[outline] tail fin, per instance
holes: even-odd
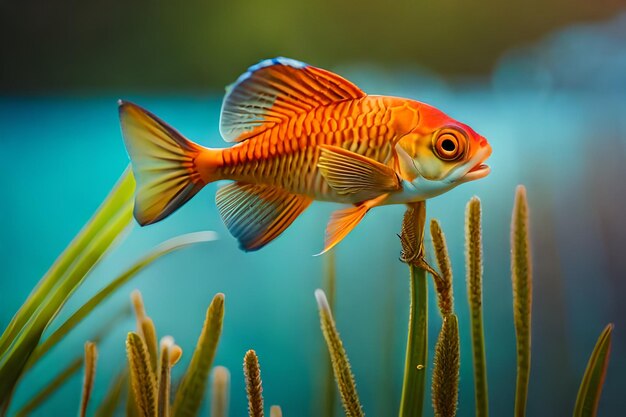
[[[203,147],[189,141],[171,127],[149,112],[132,103],[119,100],[119,114],[122,131],[127,151],[130,157],[137,186],[135,197],[134,216],[142,226],[157,222],[170,215],[196,194],[206,183],[202,180],[194,162]]]

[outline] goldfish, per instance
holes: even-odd
[[[257,251],[281,235],[314,200],[348,204],[332,214],[326,228],[323,253],[336,245],[358,225],[368,211],[378,206],[418,202],[440,195],[461,184],[483,178],[489,174],[491,168],[484,163],[492,151],[488,141],[467,125],[455,120],[433,106],[410,99],[380,95],[369,95],[351,82],[332,72],[291,59],[280,57],[263,61],[251,67],[225,90],[219,123],[219,131],[224,140],[233,145],[222,149],[205,147],[193,142],[153,114],[133,103],[119,100],[119,112],[122,134],[136,180],[134,216],[141,226],[155,223],[167,217],[188,201],[206,185],[219,180],[234,181],[217,190],[215,199],[218,210],[227,228],[245,251]]]

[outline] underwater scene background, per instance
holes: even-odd
[[[474,402],[464,262],[464,209],[473,194],[482,199],[484,240],[484,316],[491,415],[510,415],[515,395],[515,339],[511,301],[509,229],[515,186],[522,183],[528,188],[534,270],[532,352],[528,416],[570,415],[589,353],[605,323],[614,322],[613,349],[599,411],[601,416],[618,416],[626,407],[623,389],[626,384],[626,262],[626,220],[623,215],[626,204],[626,13],[592,24],[579,24],[554,32],[523,47],[513,48],[500,57],[489,76],[444,78],[419,67],[383,67],[371,64],[344,64],[331,68],[369,93],[404,96],[432,104],[489,138],[494,151],[489,163],[493,172],[485,179],[462,186],[427,203],[427,217],[439,219],[446,235],[455,273],[454,289],[461,332],[461,372],[458,416],[473,415]],[[232,370],[231,415],[246,415],[246,400],[241,366],[244,353],[253,347],[260,357],[266,404],[280,404],[286,416],[320,416],[320,396],[327,354],[320,329],[313,291],[322,285],[323,258],[310,256],[321,250],[325,223],[336,205],[316,202],[281,237],[258,253],[241,252],[221,221],[214,203],[215,185],[210,185],[177,213],[159,224],[144,228],[136,227],[78,290],[61,312],[61,321],[94,292],[155,245],[180,233],[215,229],[221,239],[177,252],[156,262],[102,305],[21,381],[13,403],[15,409],[79,353],[95,325],[108,320],[118,306],[129,303],[129,291],[138,287],[160,334],[171,334],[184,351],[191,352],[203,323],[205,311],[215,292],[226,294],[224,330],[215,362]],[[45,271],[98,206],[129,162],[119,132],[116,101],[120,96],[144,106],[204,146],[225,147],[217,129],[222,94],[216,92],[119,92],[112,93],[26,96],[6,93],[0,99],[2,215],[0,219],[1,304],[0,321],[4,327]],[[399,261],[399,234],[403,206],[374,209],[337,249],[337,295],[335,317],[351,362],[366,414],[375,416],[396,415],[402,380],[408,308],[408,268]],[[124,338],[135,323],[131,318],[115,327],[101,344],[93,402],[101,400],[115,374],[126,365]],[[78,408],[81,380],[77,374],[33,415],[68,415]],[[431,292],[430,355],[441,322]]]

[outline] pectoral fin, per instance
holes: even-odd
[[[386,193],[374,199],[366,201],[356,206],[343,209],[333,212],[327,225],[325,237],[325,247],[318,255],[323,254],[331,249],[344,239],[360,222],[368,211],[372,208],[382,203],[390,194]]]
[[[377,161],[339,147],[326,145],[321,147],[321,152],[318,163],[318,167],[322,176],[337,193],[343,195],[361,193],[365,200],[374,198],[386,193],[399,190],[401,186],[400,180],[393,169]]]

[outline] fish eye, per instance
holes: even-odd
[[[434,149],[437,155],[442,159],[446,161],[452,161],[458,158],[463,154],[464,148],[464,139],[461,134],[451,129],[441,130],[436,138]]]

